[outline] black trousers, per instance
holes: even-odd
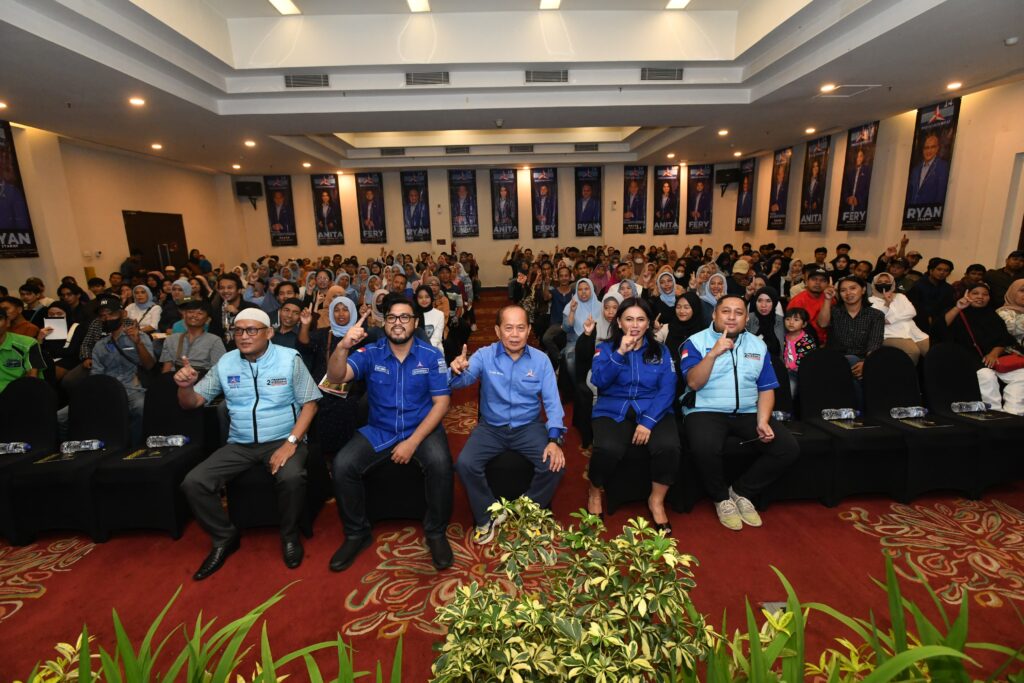
[[[685,417],[686,432],[690,448],[706,489],[714,502],[727,500],[729,484],[725,480],[722,453],[727,436],[732,435],[744,441],[757,437],[757,417],[755,413],[735,415],[711,412],[692,412]],[[735,493],[748,498],[755,496],[785,472],[799,458],[799,445],[785,427],[772,419],[769,423],[775,435],[773,441],[766,443],[758,441],[741,446],[759,451],[759,456],[754,463],[732,486]]]
[[[594,447],[588,470],[588,477],[594,486],[600,488],[612,477],[617,466],[632,446],[632,440],[636,427],[636,421],[628,416],[620,422],[608,417],[599,417],[593,420]],[[673,414],[667,413],[655,426],[650,435],[646,446],[651,456],[651,478],[653,482],[666,485],[674,484],[678,469],[681,446]]]

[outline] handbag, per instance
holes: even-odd
[[[999,357],[994,365],[991,369],[997,373],[1006,373],[1021,369],[1024,369],[1024,355],[1017,352],[1012,351]],[[975,348],[983,359],[985,355],[980,348],[976,340],[972,330],[963,312],[959,311],[958,315],[969,335]]]

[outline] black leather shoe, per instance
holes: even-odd
[[[220,569],[226,561],[227,557],[239,549],[240,541],[237,536],[224,545],[214,547],[210,552],[200,567],[193,576],[194,581],[200,581],[208,577]]]
[[[672,528],[670,522],[664,523],[654,523],[654,530],[659,532],[664,531],[666,536],[672,536]]]
[[[300,566],[304,556],[304,550],[300,540],[297,538],[292,540],[284,540],[282,543],[282,552],[285,565],[290,569],[294,569]]]
[[[454,560],[453,552],[446,536],[439,536],[437,537],[427,537],[426,542],[427,546],[431,554],[433,564],[438,571],[449,568],[453,564]]]
[[[329,565],[330,570],[334,572],[340,572],[345,570],[351,566],[361,551],[370,545],[372,541],[372,537],[369,535],[355,538],[348,537],[331,558]]]

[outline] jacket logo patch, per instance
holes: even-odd
[[[411,374],[415,376],[416,375],[425,375],[429,374],[429,369],[425,367],[418,367],[413,369]]]
[[[374,372],[377,372],[390,375],[390,370],[386,366],[380,365],[374,365]]]
[[[241,383],[241,379],[240,375],[228,375],[227,378],[228,388],[236,388],[240,387]]]
[[[760,361],[762,358],[761,354],[757,353],[745,353],[743,358],[750,360]]]
[[[4,362],[4,367],[9,368],[18,368],[22,367],[22,361],[18,359],[9,359]]]
[[[266,386],[287,386],[288,382],[287,378],[271,378],[266,381]]]
[[[533,369],[529,369],[526,374],[524,378],[536,378],[535,374]]]

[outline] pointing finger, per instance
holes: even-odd
[[[187,368],[191,368],[189,360],[187,356],[183,355],[182,357],[183,363],[183,367]]]
[[[462,356],[467,358],[468,354],[468,349],[467,345],[464,344],[462,351]]]

